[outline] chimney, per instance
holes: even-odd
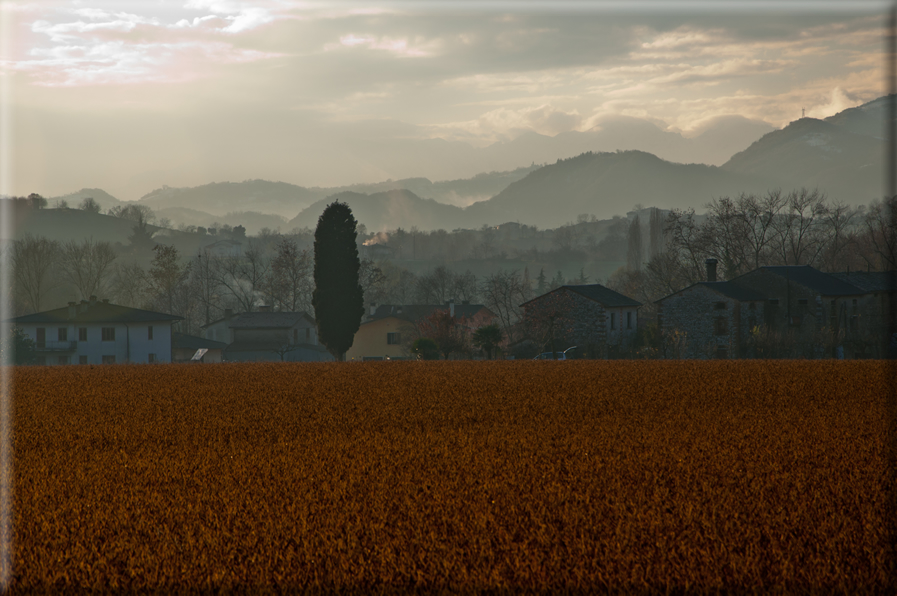
[[[225,309],[224,312],[224,318],[226,319],[230,319],[233,315],[233,310],[231,309]]]
[[[371,302],[369,306],[369,312],[372,318],[375,314],[376,308],[376,304],[375,302]]]
[[[455,316],[455,299],[451,298],[449,302],[449,308],[450,316],[453,317]]]
[[[716,272],[717,260],[713,258],[709,258],[705,260],[707,279],[708,282],[717,282],[717,277]]]
[[[271,311],[271,306],[269,305],[260,305],[259,308],[259,312],[262,313],[270,313]]]
[[[68,302],[68,319],[74,319],[77,313],[77,303],[75,302]]]
[[[102,303],[105,304],[109,304],[109,300],[107,297],[106,299],[102,299]]]

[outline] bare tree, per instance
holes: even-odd
[[[239,257],[222,257],[217,260],[217,281],[233,299],[244,312],[251,312],[259,299],[264,293],[266,280],[270,264],[269,260],[263,252],[250,241],[248,250],[244,251],[243,256]]]
[[[71,241],[62,244],[59,257],[62,275],[76,290],[83,300],[91,296],[97,296],[105,292],[107,288],[107,281],[112,271],[111,265],[118,256],[109,242],[86,239],[81,242]]]
[[[13,242],[11,253],[14,279],[16,287],[27,307],[33,312],[41,311],[46,294],[59,284],[54,272],[58,265],[60,248],[58,242],[27,234],[22,238]]]
[[[672,256],[680,265],[679,272],[687,285],[701,281],[705,278],[704,260],[706,256],[706,235],[696,220],[694,209],[690,209],[686,211],[674,210],[669,213],[666,220],[665,229],[669,236],[668,249]]]
[[[482,283],[479,290],[485,304],[498,318],[504,335],[512,342],[519,339],[518,323],[522,320],[523,312],[521,305],[529,299],[529,292],[517,270],[511,271],[500,271],[487,277]]]
[[[313,289],[312,273],[313,269],[313,259],[308,250],[300,250],[296,242],[290,238],[282,237],[276,244],[277,253],[270,265],[266,282],[266,290],[277,310],[292,312],[304,311],[311,312],[311,297]]]
[[[190,263],[182,265],[179,261],[179,255],[177,250],[174,246],[158,245],[152,250],[156,253],[146,279],[148,287],[154,298],[154,303],[165,309],[167,313],[178,315],[176,305],[181,291],[189,275]]]
[[[210,323],[214,318],[216,310],[220,310],[220,286],[217,275],[215,257],[208,254],[204,255],[200,251],[191,266],[189,285],[198,302],[198,307],[200,311],[200,317],[204,324]]]
[[[897,195],[887,200],[872,202],[862,222],[862,247],[861,256],[866,262],[868,267],[884,270],[891,270],[897,268],[897,231],[894,227],[894,211],[897,207]]]
[[[111,278],[111,287],[115,303],[134,308],[143,307],[147,302],[147,290],[146,273],[137,263],[125,264],[118,263],[114,268]]]
[[[856,230],[862,210],[838,201],[828,206],[824,214],[822,223],[825,246],[821,256],[822,262],[822,269],[828,271],[836,271],[843,270],[849,267],[848,247],[856,241]]]
[[[108,214],[117,217],[133,222],[132,233],[129,237],[129,241],[132,246],[136,248],[148,248],[153,244],[152,237],[155,231],[150,229],[151,224],[155,221],[155,215],[150,207],[145,205],[133,204],[127,205],[117,205],[109,209]]]
[[[451,293],[454,298],[461,301],[474,302],[478,296],[478,282],[477,278],[470,270],[466,270],[463,274],[455,274],[453,277]]]
[[[707,206],[708,216],[702,228],[704,239],[702,244],[707,255],[717,258],[722,265],[724,279],[730,279],[746,271],[745,266],[749,259],[747,247],[745,240],[748,236],[745,221],[736,203],[727,197],[722,197],[712,200]]]
[[[823,229],[822,222],[827,209],[824,196],[815,190],[802,189],[788,194],[785,211],[779,216],[773,219],[773,228],[775,236],[776,258],[781,265],[814,265],[824,246]]]
[[[455,275],[444,266],[439,266],[432,271],[418,278],[415,291],[417,301],[422,304],[443,304],[451,298],[456,298],[450,294],[454,288]]]
[[[81,201],[78,206],[79,209],[86,211],[90,213],[99,214],[101,210],[101,206],[99,204],[93,197],[87,197]]]
[[[737,210],[743,221],[742,229],[744,234],[745,250],[746,257],[753,268],[759,268],[762,262],[767,256],[774,234],[773,222],[779,215],[786,202],[786,198],[782,196],[781,191],[769,191],[761,200],[753,195],[741,195],[737,201]]]

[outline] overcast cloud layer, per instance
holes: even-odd
[[[621,115],[647,119],[663,129],[693,137],[722,116],[737,115],[780,127],[801,116],[825,117],[883,95],[883,3],[779,4],[708,4],[644,3],[626,12],[616,4],[581,2],[560,4],[490,2],[349,4],[326,2],[209,0],[124,2],[73,0],[65,2],[1,2],[5,39],[0,74],[14,126],[5,131],[4,155],[14,176],[3,179],[0,193],[59,195],[85,187],[100,187],[122,199],[135,199],[155,188],[260,178],[311,186],[328,186],[414,176],[436,179],[467,177],[490,167],[452,158],[459,142],[478,147],[509,141],[528,131],[547,135],[588,130]]]

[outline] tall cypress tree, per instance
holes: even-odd
[[[335,202],[327,206],[320,218],[315,232],[314,251],[314,279],[315,287],[312,299],[319,337],[322,343],[337,360],[345,361],[345,354],[352,345],[364,312],[362,287],[359,282],[360,261],[356,244],[357,236],[357,222],[347,204]]]

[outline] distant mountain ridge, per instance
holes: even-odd
[[[862,205],[881,197],[885,170],[883,130],[888,98],[880,98],[821,120],[803,117],[780,130],[769,131],[720,166],[676,163],[642,150],[586,151],[574,157],[557,158],[554,164],[477,175],[469,179],[434,182],[422,177],[327,189],[256,180],[239,183],[216,183],[188,189],[163,188],[148,194],[139,201],[160,212],[174,208],[207,211],[202,205],[212,204],[218,218],[234,212],[265,211],[290,218],[287,227],[314,227],[325,205],[337,199],[349,203],[359,220],[371,231],[416,227],[423,229],[473,228],[512,221],[544,227],[555,227],[574,220],[579,214],[593,214],[602,219],[628,212],[637,203],[665,208],[701,208],[714,198],[779,189],[817,188],[831,199]],[[593,131],[547,137],[533,133],[479,150],[474,156],[484,156],[512,145],[532,153],[540,147],[574,147],[568,140],[625,137],[624,132],[640,126],[642,140],[655,135],[654,145],[672,150],[688,139],[644,121],[628,122],[625,118],[610,119]],[[763,129],[762,124],[733,117],[714,123],[695,137],[726,139],[726,125],[738,131]]]
[[[261,180],[250,180],[238,183],[232,182],[213,183],[191,188],[179,188],[163,187],[144,195],[138,202],[146,205],[158,212],[168,209],[185,208],[219,217],[235,212],[248,211],[294,217],[298,212],[312,204],[329,196],[346,192],[370,194],[392,190],[409,190],[421,197],[430,198],[443,203],[465,205],[494,196],[509,184],[523,177],[540,166],[533,165],[510,171],[483,173],[468,179],[452,180],[433,182],[425,178],[415,178],[329,188],[312,187],[308,188],[287,183]]]

